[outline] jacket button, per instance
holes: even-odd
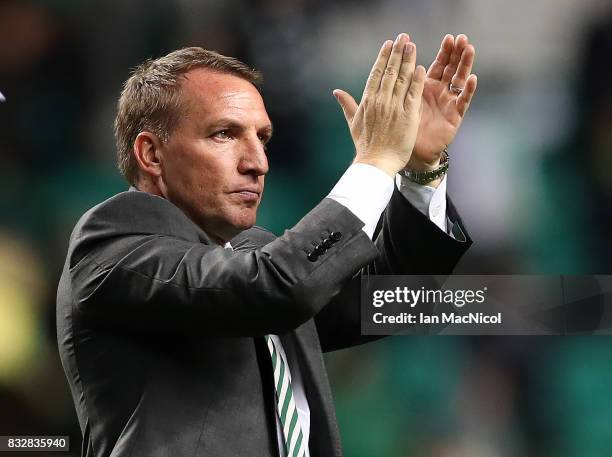
[[[327,249],[331,248],[335,241],[330,238],[325,238],[322,243],[323,247]]]
[[[319,256],[325,253],[326,249],[323,245],[317,245],[314,249],[313,253],[314,252],[317,256]]]
[[[335,231],[331,233],[330,236],[333,241],[339,241],[342,237],[342,233],[340,232]]]
[[[314,262],[318,260],[319,255],[314,251],[308,253],[307,257],[309,261]]]

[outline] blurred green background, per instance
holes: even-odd
[[[269,154],[271,168],[258,223],[281,234],[326,195],[352,159],[352,147],[342,114],[330,92],[343,87],[358,97],[381,42],[403,31],[409,33],[418,46],[419,63],[428,67],[445,33],[466,33],[477,50],[475,70],[479,77],[478,93],[451,151],[449,191],[476,243],[455,272],[466,274],[612,274],[612,7],[607,0],[380,0],[376,1],[270,0],[160,0],[52,1],[0,0],[0,90],[8,99],[0,105],[0,435],[28,434],[71,435],[73,455],[79,455],[80,432],[56,349],[54,316],[55,293],[71,229],[84,210],[127,188],[115,167],[112,122],[121,85],[134,65],[182,46],[197,45],[235,56],[264,71],[264,97],[276,130]],[[348,457],[504,457],[508,456],[607,457],[612,453],[612,341],[607,337],[528,338],[524,337],[404,337],[390,338],[365,346],[327,356],[345,449]]]

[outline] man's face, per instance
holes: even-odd
[[[256,88],[249,82],[233,75],[219,73],[205,69],[196,69],[188,72],[182,84],[181,100],[184,105],[184,113],[177,126],[161,149],[162,177],[165,197],[182,209],[199,226],[218,241],[226,241],[255,224],[257,210],[264,189],[264,176],[269,169],[264,145],[271,137],[272,127],[261,96]]]

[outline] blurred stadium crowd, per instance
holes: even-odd
[[[181,46],[196,45],[238,57],[265,73],[264,98],[276,131],[269,150],[271,167],[259,223],[280,234],[325,196],[352,158],[352,147],[343,116],[330,92],[341,87],[359,95],[381,42],[405,30],[417,44],[420,63],[428,66],[445,33],[466,33],[477,50],[478,93],[457,140],[451,147],[450,193],[476,243],[456,272],[467,274],[612,274],[612,11],[610,1],[586,0],[344,0],[331,2],[320,0],[155,0],[55,1],[0,0],[0,90],[7,98],[0,108],[0,435],[71,435],[72,455],[79,455],[80,432],[56,349],[54,316],[55,293],[71,228],[84,210],[127,187],[115,168],[112,126],[116,100],[130,69],[147,57],[156,57]],[[404,335],[328,357],[346,455],[350,457],[509,457],[513,456],[602,457],[612,455],[612,341],[607,337],[416,337]]]

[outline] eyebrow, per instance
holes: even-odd
[[[243,125],[237,122],[233,119],[227,118],[222,118],[217,120],[211,125],[214,127],[218,127],[222,126],[231,129],[243,129],[244,127]],[[274,129],[272,123],[271,123],[257,130],[260,132],[264,132],[270,137],[272,137]]]

